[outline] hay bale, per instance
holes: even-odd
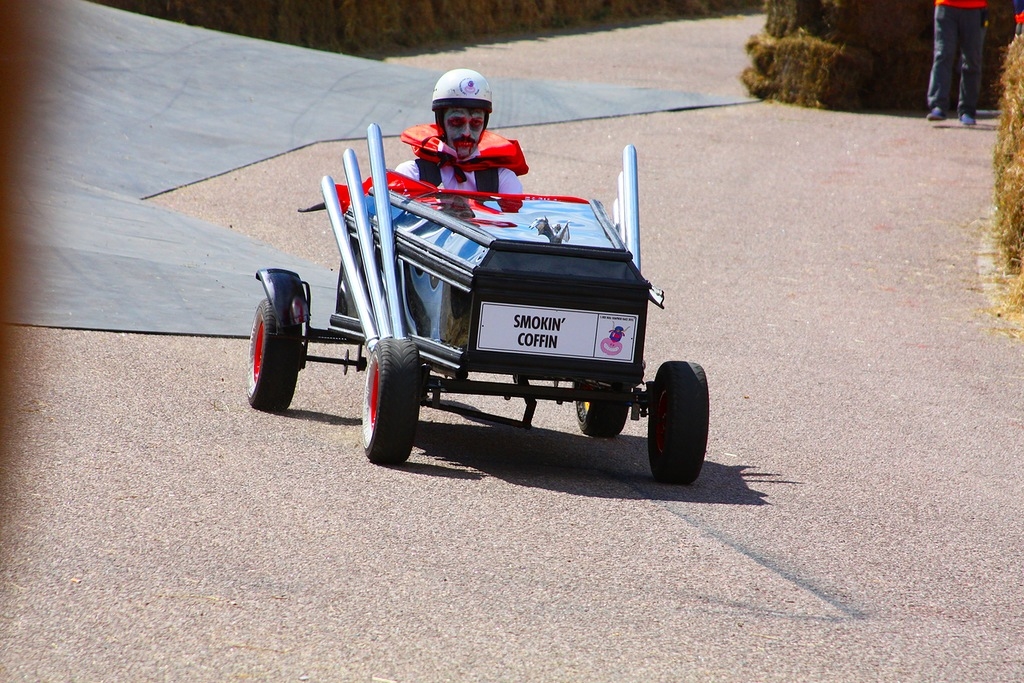
[[[1010,317],[1020,322],[1024,322],[1024,272],[1021,272],[1016,279],[1011,285],[1007,294],[1005,308],[1011,313]]]
[[[763,0],[580,0],[570,3],[547,0],[526,3],[509,0],[481,3],[470,0],[379,0],[371,6],[357,0],[273,0],[269,2],[253,2],[246,0],[95,0],[102,4],[170,20],[263,39],[364,56],[382,56],[403,49],[455,44],[465,45],[468,35],[474,41],[574,27],[589,27],[631,20],[707,16],[716,12],[761,9]]]
[[[1018,150],[1018,156],[1004,170],[994,190],[996,214],[995,229],[997,241],[1006,269],[1012,272],[1020,272],[1022,257],[1024,253],[1024,161],[1020,158],[1024,150]]]
[[[862,107],[879,110],[923,110],[926,105],[929,73],[931,68],[933,49],[931,41],[913,41],[902,47],[879,52],[872,52],[874,68],[862,99]]]
[[[802,31],[816,36],[820,31],[822,19],[822,0],[770,0],[766,3],[766,24],[765,31],[767,35],[776,38],[783,38]]]
[[[993,158],[995,177],[994,195],[996,210],[994,228],[1006,266],[1015,273],[1021,271],[1021,261],[1024,256],[1024,38],[1014,40],[1007,52],[1001,80],[1003,91],[1000,107],[1002,111]]]
[[[833,41],[870,49],[875,53],[905,47],[908,42],[921,39],[931,42],[934,5],[933,0],[901,0],[897,3],[890,0],[823,0],[822,13],[826,32],[822,37]]]
[[[751,93],[760,98],[818,108],[849,109],[859,108],[862,90],[872,71],[871,54],[863,49],[841,46],[804,33],[798,33],[782,38],[774,38],[764,35],[751,37],[746,46],[755,66],[744,71],[740,78]]]
[[[780,38],[790,36],[800,32],[807,33],[829,41],[853,45],[860,47],[901,45],[910,35],[931,38],[931,28],[933,0],[903,0],[896,2],[889,0],[767,0],[766,5],[767,17],[765,31],[769,36]]]
[[[740,77],[754,96],[761,97],[760,92],[768,92],[773,100],[790,89],[791,84],[772,83],[782,72],[774,66],[778,46],[768,39],[781,40],[809,36],[834,45],[861,66],[866,50],[873,70],[865,79],[860,68],[835,67],[836,53],[818,46],[804,51],[802,59],[817,55],[823,60],[816,67],[827,75],[802,79],[814,92],[789,95],[787,101],[820,103],[831,108],[924,109],[933,49],[934,0],[766,0],[767,18],[762,49],[748,50],[755,64]],[[983,58],[983,85],[978,106],[984,109],[995,108],[1002,88],[995,76],[1001,69],[1005,47],[1013,37],[1014,23],[1011,3],[994,0],[990,4],[990,19]],[[860,89],[860,97],[836,96],[831,100],[855,104],[831,105],[820,97],[820,92],[847,93]],[[843,79],[852,76],[863,80],[855,83],[822,83],[820,78]],[[955,105],[957,83],[956,78],[951,96]],[[805,70],[814,68],[808,63],[803,65]]]

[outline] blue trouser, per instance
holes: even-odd
[[[945,112],[948,108],[954,61],[957,55],[958,43],[961,56],[961,74],[958,109],[958,114],[976,115],[981,83],[982,50],[988,11],[984,9],[962,9],[939,4],[935,9],[934,57],[928,91],[928,109],[938,108]]]

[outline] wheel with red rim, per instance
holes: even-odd
[[[268,299],[264,299],[257,308],[250,337],[248,389],[248,401],[253,408],[269,412],[280,412],[287,409],[293,397],[299,371],[302,365],[304,349],[301,339],[301,326],[281,327],[273,306]]]
[[[575,401],[579,429],[583,434],[594,437],[607,438],[614,437],[621,433],[628,418],[629,408],[628,404],[597,400],[599,401]],[[576,388],[592,389],[592,386],[582,383],[575,383]]]
[[[667,483],[690,484],[698,478],[705,458],[709,426],[709,395],[705,371],[699,364],[671,360],[660,366],[649,394],[648,448],[651,471],[657,481]]]
[[[418,350],[410,339],[385,338],[378,341],[368,356],[363,415],[363,443],[367,459],[377,464],[399,464],[407,460],[411,452],[417,424],[422,390],[422,375]]]

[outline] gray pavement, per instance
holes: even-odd
[[[314,286],[319,299],[330,297],[336,276],[217,226],[164,210],[140,200],[320,141],[364,138],[368,124],[377,123],[386,135],[396,136],[408,125],[421,122],[432,85],[443,70],[420,69],[259,41],[149,18],[77,0],[48,0],[33,5],[56,44],[43,51],[49,79],[33,115],[46,122],[30,145],[34,167],[43,175],[35,190],[25,191],[24,221],[34,227],[26,236],[33,258],[15,299],[35,302],[6,312],[8,322],[73,328],[215,335],[248,335],[250,313],[263,292],[252,275],[267,264],[297,270]],[[596,83],[573,83],[511,78],[497,85],[495,125],[524,125],[733,104],[746,98]],[[257,188],[237,188],[243,196],[251,196]]]
[[[927,124],[921,115],[825,112],[762,103],[508,128],[531,159],[527,187],[610,200],[621,147],[633,142],[639,153],[645,275],[667,291],[666,310],[651,313],[646,356],[650,370],[669,359],[697,360],[709,373],[712,407],[708,463],[692,488],[653,484],[646,465],[645,422],[630,422],[621,438],[600,441],[578,435],[571,406],[541,405],[532,431],[482,425],[424,409],[409,465],[382,469],[366,462],[360,443],[362,376],[319,365],[303,370],[291,411],[277,416],[256,413],[245,403],[245,340],[31,328],[17,329],[15,410],[3,427],[17,442],[4,490],[0,667],[9,680],[99,680],[522,681],[1017,681],[1024,678],[1024,491],[1019,464],[1024,448],[1024,348],[987,309],[992,304],[978,269],[991,202],[994,120],[974,128]],[[735,94],[746,38],[764,25],[761,16],[641,26],[401,58],[395,66],[434,68],[452,58],[499,78],[559,71],[579,82],[643,83],[644,87]],[[322,217],[294,214],[325,170],[336,168],[344,142],[328,142],[254,164],[155,198],[148,203],[213,224],[327,268],[335,257]],[[512,416],[518,407],[496,399],[491,406]],[[389,159],[403,151],[389,139]],[[248,199],[237,188],[260,188]]]

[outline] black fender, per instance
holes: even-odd
[[[256,278],[262,282],[267,297],[274,309],[280,324],[285,327],[295,326],[309,321],[309,303],[304,284],[298,275],[291,271],[275,268],[268,268],[257,271]]]

